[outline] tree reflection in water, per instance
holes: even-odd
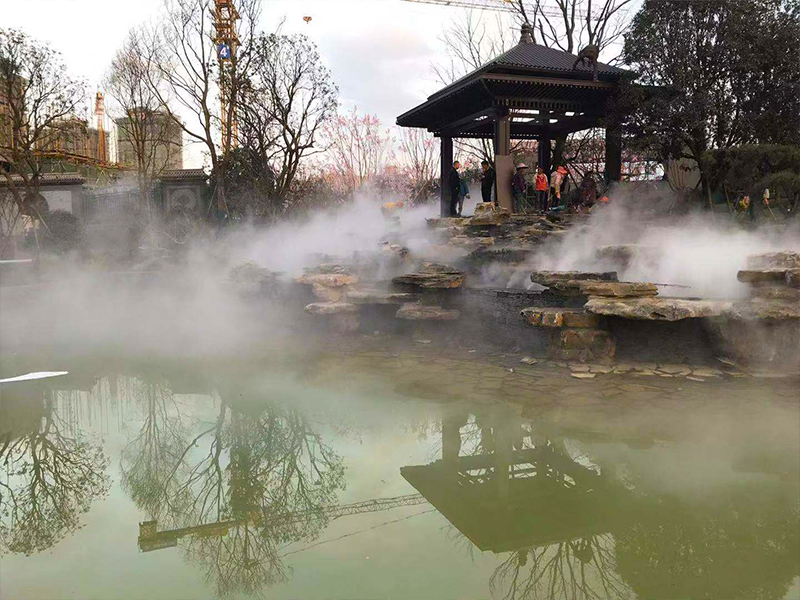
[[[4,419],[18,407],[24,413],[27,407],[34,407],[26,422],[5,430],[0,435],[0,464],[4,473],[0,480],[0,547],[3,551],[28,555],[49,549],[66,536],[79,528],[82,514],[88,512],[93,501],[106,495],[111,481],[105,473],[109,462],[101,446],[82,439],[80,430],[72,431],[55,409],[54,392],[37,383],[12,387],[5,386],[3,391]]]
[[[321,438],[302,414],[295,410],[245,397],[233,390],[222,393],[214,422],[202,424],[197,433],[189,433],[184,416],[164,386],[145,393],[146,415],[142,429],[123,452],[123,482],[135,502],[155,520],[160,520],[159,529],[205,525],[202,533],[180,536],[188,558],[205,569],[207,582],[214,585],[218,596],[227,597],[236,594],[258,595],[267,587],[287,580],[287,570],[277,554],[284,544],[316,538],[328,521],[319,508],[336,503],[337,491],[344,488],[344,462]]]

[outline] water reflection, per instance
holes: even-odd
[[[145,414],[141,432],[124,448],[121,465],[125,490],[150,519],[140,526],[139,548],[146,552],[182,544],[188,560],[201,566],[220,598],[236,594],[256,594],[264,587],[287,581],[286,567],[278,555],[279,547],[292,542],[315,539],[327,524],[327,515],[321,508],[335,504],[337,491],[344,488],[344,468],[342,460],[300,412],[280,406],[264,398],[249,396],[235,387],[221,385],[214,420],[193,427],[170,391],[162,383],[143,383],[139,394]]]
[[[377,410],[370,418],[362,412],[375,398],[363,398],[351,406],[345,423],[331,423],[320,403],[290,401],[261,379],[204,373],[153,374],[152,370],[126,375],[73,374],[67,382],[22,382],[0,388],[0,552],[29,555],[71,543],[65,539],[93,518],[111,486],[108,452],[119,469],[117,488],[132,503],[122,541],[96,523],[91,533],[106,543],[142,553],[125,556],[142,571],[159,568],[161,558],[179,557],[193,577],[217,597],[342,597],[357,582],[320,579],[314,594],[295,592],[311,575],[301,553],[316,547],[315,539],[339,559],[338,548],[357,543],[361,531],[385,531],[386,551],[393,561],[421,576],[408,595],[426,596],[423,578],[436,566],[414,562],[417,550],[408,541],[413,523],[392,515],[393,530],[366,527],[353,516],[331,527],[334,518],[429,503],[439,512],[423,534],[431,545],[448,543],[443,525],[450,527],[456,547],[443,550],[459,556],[459,546],[478,550],[451,574],[454,591],[458,579],[481,578],[472,596],[456,591],[454,597],[571,600],[640,598],[783,599],[800,573],[799,434],[775,426],[775,419],[797,418],[797,407],[703,417],[700,433],[686,428],[683,420],[659,419],[654,434],[643,425],[632,431],[629,420],[605,418],[601,434],[589,420],[581,426],[570,407],[570,421],[558,407],[539,411],[533,420],[501,404],[457,402],[435,409],[435,417],[411,401],[416,408],[398,414]],[[370,462],[391,464],[383,472],[394,495],[363,484],[358,471]],[[644,424],[656,413],[645,407],[628,408]],[[362,487],[353,497],[342,500],[346,482]],[[371,436],[367,433],[380,412],[381,432]],[[396,438],[385,433],[406,428],[408,436]],[[296,383],[300,396],[310,394],[309,388]],[[421,447],[412,463],[410,447]],[[711,435],[710,423],[725,433]],[[358,450],[347,445],[358,437]]]
[[[784,599],[800,569],[800,504],[797,481],[785,473],[700,489],[672,493],[653,485],[647,474],[637,471],[636,461],[605,461],[582,448],[578,440],[554,436],[505,410],[496,408],[475,414],[453,411],[443,418],[441,458],[429,464],[403,467],[400,474],[429,500],[455,528],[479,550],[494,552],[502,557],[489,582],[493,597],[505,599],[616,599],[735,598]],[[628,448],[624,454],[635,454],[641,450]]]
[[[64,414],[56,409],[57,392],[51,389],[47,382],[32,381],[3,384],[0,406],[0,462],[2,469],[0,480],[0,551],[29,555],[47,550],[80,527],[82,514],[88,512],[93,502],[105,495],[110,487],[110,480],[106,473],[108,460],[101,445],[87,439],[64,419]]]

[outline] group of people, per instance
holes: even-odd
[[[565,166],[559,165],[551,174],[549,178],[541,166],[537,167],[537,171],[534,182],[537,210],[544,211],[561,205],[561,197],[568,172]],[[512,180],[512,190],[516,207],[520,207],[527,192],[527,184],[525,173],[528,167],[525,163],[519,163],[516,168],[516,172]]]
[[[449,175],[448,181],[448,185],[450,192],[450,216],[454,217],[458,217],[462,216],[464,198],[470,198],[469,188],[466,180],[459,172],[461,165],[459,161],[455,161]],[[495,171],[487,160],[483,160],[481,164],[482,170],[480,181],[481,181],[481,193],[483,203],[492,202],[492,193],[494,188],[495,178]]]
[[[543,212],[549,210],[566,208],[566,200],[561,197],[567,192],[569,171],[562,163],[548,176],[541,166],[537,167],[534,184],[536,203],[536,209]],[[464,199],[470,197],[469,190],[466,180],[459,172],[461,165],[459,161],[455,161],[449,175],[448,182],[450,193],[450,215],[459,218],[462,214]],[[525,163],[519,163],[516,167],[511,184],[515,209],[519,211],[528,192],[528,183],[525,176],[528,168]],[[482,201],[498,203],[493,196],[496,174],[490,163],[485,160],[481,162],[482,172],[480,177]],[[591,207],[597,200],[597,183],[592,174],[587,174],[581,182],[580,191],[580,203],[582,207]],[[608,201],[605,195],[600,201]]]

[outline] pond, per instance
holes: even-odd
[[[236,360],[135,361],[88,355],[48,361],[4,359],[1,377],[32,371],[70,371],[66,374],[0,384],[0,596],[3,600],[76,598],[131,599],[255,598],[294,599],[435,599],[800,598],[800,415],[795,380],[747,380],[710,383],[623,376],[581,381],[546,366],[521,366],[517,357],[379,347],[293,355],[250,356]]]

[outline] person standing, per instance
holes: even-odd
[[[455,161],[449,174],[448,179],[448,188],[450,192],[450,216],[453,217],[457,216],[458,210],[459,197],[461,192],[461,178],[458,171],[460,167],[459,161]]]
[[[482,202],[487,203],[492,202],[492,193],[495,181],[495,170],[490,165],[488,161],[483,160],[481,164],[482,169],[481,186]]]
[[[466,177],[461,177],[460,191],[459,196],[459,200],[457,210],[457,215],[461,218],[463,211],[464,198],[470,198],[469,188]]]
[[[535,187],[537,199],[537,208],[543,212],[547,210],[548,179],[542,167],[537,167],[537,172],[535,180]]]
[[[512,179],[512,190],[514,197],[514,211],[519,211],[524,204],[524,198],[527,186],[525,179],[525,172],[528,166],[521,162],[517,167],[514,175]]]

